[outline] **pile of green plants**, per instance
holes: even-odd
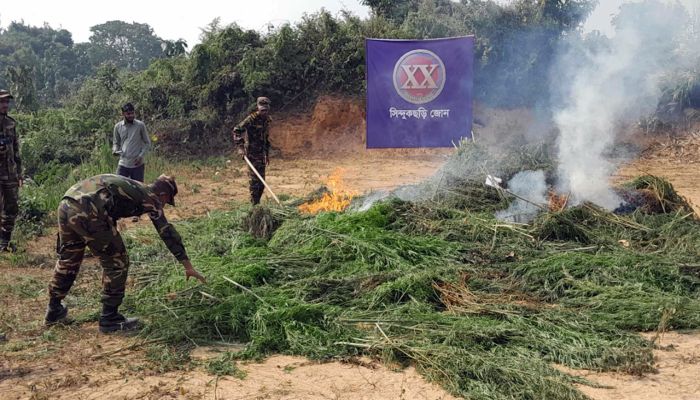
[[[554,214],[546,214],[529,225],[509,225],[496,220],[491,210],[503,206],[501,197],[485,195],[476,179],[459,181],[459,187],[440,186],[438,190],[470,194],[481,201],[456,204],[447,197],[434,197],[434,190],[415,202],[391,199],[376,203],[365,212],[325,213],[308,217],[284,208],[251,210],[245,206],[178,223],[193,262],[208,278],[206,286],[184,281],[182,271],[151,230],[126,232],[135,279],[135,294],[128,297],[127,307],[148,320],[144,335],[174,344],[244,343],[246,348],[230,359],[258,358],[275,353],[300,355],[319,360],[345,359],[360,355],[372,356],[392,365],[414,365],[428,379],[439,383],[453,394],[476,399],[585,399],[573,384],[587,382],[559,371],[555,366],[637,374],[653,371],[652,343],[636,334],[640,331],[700,328],[700,279],[696,257],[700,254],[700,223],[680,210],[668,213],[618,216],[586,204]],[[263,234],[256,238],[245,221],[265,221]]]
[[[693,209],[689,201],[675,191],[672,185],[664,179],[659,177],[649,175],[645,175],[636,178],[625,186],[638,191],[643,191],[648,194],[652,201],[651,202],[655,207],[647,207],[652,211],[666,213],[679,212],[687,214],[693,214]]]

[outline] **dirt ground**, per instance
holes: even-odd
[[[615,400],[624,399],[647,400],[689,400],[700,399],[700,336],[698,332],[686,334],[673,332],[666,334],[657,341],[660,350],[654,351],[658,373],[646,375],[641,377],[622,374],[598,373],[575,371],[574,373],[604,387],[596,388],[579,385],[579,389],[594,400]],[[645,334],[647,338],[652,339],[653,335]]]
[[[94,299],[77,305],[70,313],[85,322],[62,328],[44,329],[42,323],[45,301],[45,287],[52,271],[54,237],[50,234],[29,244],[25,253],[0,259],[0,331],[8,333],[8,342],[0,344],[0,399],[388,399],[453,399],[442,388],[425,381],[413,368],[396,372],[369,359],[320,364],[296,357],[274,356],[261,363],[237,364],[240,374],[218,377],[206,371],[206,361],[220,357],[225,348],[197,348],[193,354],[194,362],[185,362],[159,348],[157,343],[142,343],[140,338],[98,335],[95,321],[96,297],[89,295],[98,288],[99,270],[94,260],[87,260],[74,291],[76,297]],[[367,152],[312,159],[274,159],[269,170],[270,184],[279,194],[302,195],[316,188],[337,168],[343,168],[346,185],[357,192],[386,189],[422,180],[430,176],[444,163],[448,151],[417,152]],[[641,377],[581,371],[575,372],[606,388],[580,387],[590,398],[602,400],[615,399],[637,400],[658,399],[680,400],[700,399],[700,333],[671,332],[662,338],[655,353],[659,372]],[[245,167],[238,160],[194,169],[184,167],[176,172],[182,185],[178,208],[165,211],[175,219],[205,214],[209,211],[227,207],[232,199],[247,199]],[[660,147],[621,169],[619,178],[646,172],[667,176],[683,195],[700,205],[700,163],[690,162],[687,154],[674,152],[672,143]],[[697,142],[681,145],[684,153]],[[124,228],[130,229],[133,224],[126,221]],[[144,219],[137,224],[149,224]]]
[[[420,182],[432,176],[449,156],[450,150],[437,149],[429,152],[424,150],[408,151],[381,151],[310,158],[273,159],[267,170],[268,183],[278,197],[284,195],[303,196],[320,187],[326,180],[328,176],[339,170],[345,186],[350,190],[360,193],[396,188],[401,185]],[[175,171],[175,175],[182,178],[177,180],[182,183],[179,195],[180,200],[177,208],[168,211],[168,215],[172,215],[176,218],[205,214],[211,210],[225,208],[232,199],[244,201],[248,199],[248,171],[241,160],[227,160],[220,165],[195,171],[189,170]],[[273,201],[266,190],[262,201]]]

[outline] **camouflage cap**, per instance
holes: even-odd
[[[155,194],[159,195],[165,193],[170,194],[170,201],[167,203],[175,207],[174,199],[178,192],[177,185],[174,178],[163,174],[164,175],[159,176],[156,180],[152,185],[152,190]]]
[[[257,106],[259,110],[269,110],[271,102],[269,98],[265,97],[258,97],[257,100]]]
[[[0,89],[0,99],[12,99],[14,98],[8,90]]]

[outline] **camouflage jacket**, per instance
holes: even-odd
[[[16,121],[7,115],[0,115],[0,181],[18,181],[22,174],[19,146],[19,140],[16,131]]]
[[[250,114],[240,123],[233,129],[233,139],[236,147],[241,147],[245,146],[247,154],[254,157],[258,155],[268,155],[270,147],[269,135],[269,131],[271,120],[269,116],[262,116],[256,111]],[[242,134],[245,132],[247,133],[246,137]]]
[[[167,220],[163,211],[163,206],[157,196],[145,185],[137,181],[121,176],[109,174],[102,174],[82,181],[74,185],[65,193],[64,198],[74,199],[85,209],[91,209],[97,216],[104,215],[115,221],[121,218],[137,216],[147,213],[163,242],[178,261],[188,260],[188,258],[180,236],[176,230]]]

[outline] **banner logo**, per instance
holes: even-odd
[[[438,97],[444,88],[446,77],[445,68],[442,60],[434,53],[428,50],[422,49],[417,49],[406,53],[398,60],[394,67],[393,80],[395,91],[405,100],[414,104],[424,104],[432,101]]]

